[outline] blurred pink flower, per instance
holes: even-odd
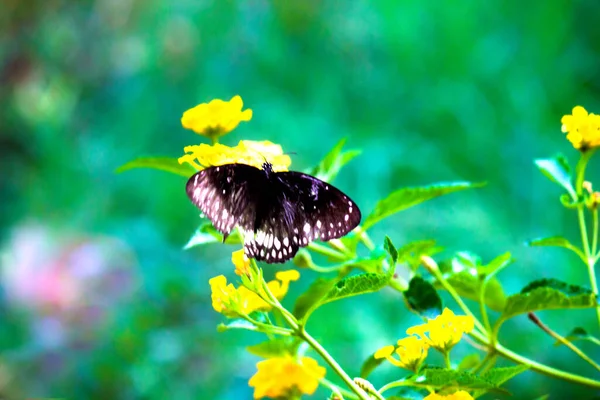
[[[9,307],[36,314],[39,319],[32,321],[32,330],[41,343],[58,344],[69,329],[63,329],[72,325],[77,327],[79,331],[87,329],[96,330],[105,318],[106,312],[116,308],[117,304],[130,296],[135,287],[136,268],[135,259],[126,245],[113,237],[77,235],[54,230],[39,224],[28,223],[17,227],[1,253],[1,281]],[[55,328],[47,329],[50,325]],[[49,333],[52,337],[45,337]]]

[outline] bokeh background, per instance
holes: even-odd
[[[272,140],[293,154],[293,169],[306,170],[317,164],[337,141],[347,136],[347,146],[364,150],[334,181],[368,213],[380,198],[398,187],[450,180],[488,181],[488,187],[441,198],[402,213],[374,227],[371,237],[380,244],[387,233],[398,246],[412,240],[434,238],[450,252],[469,249],[487,261],[508,250],[518,261],[499,276],[508,294],[518,291],[534,278],[553,277],[588,286],[585,270],[575,257],[559,249],[526,248],[525,240],[559,233],[579,242],[575,215],[558,204],[560,190],[537,171],[532,160],[562,152],[574,163],[578,157],[560,131],[560,118],[578,104],[599,113],[600,2],[553,2],[399,1],[160,1],[156,0],[34,1],[3,0],[0,6],[0,246],[2,257],[0,300],[0,392],[4,398],[51,397],[84,399],[229,399],[252,398],[247,382],[259,359],[243,349],[264,339],[257,334],[215,331],[222,317],[211,309],[208,278],[223,273],[233,280],[229,246],[217,245],[185,251],[181,249],[199,223],[198,212],[184,195],[184,178],[153,170],[135,170],[116,175],[115,168],[141,155],[181,156],[183,147],[203,140],[179,125],[182,112],[201,102],[240,94],[255,116],[223,141],[231,146],[241,139]],[[355,376],[362,361],[378,347],[392,342],[419,319],[408,311],[396,292],[389,290],[325,306],[314,315],[308,330]],[[510,348],[547,364],[593,377],[596,372],[538,330],[523,316],[505,324],[500,338]],[[591,398],[595,391],[527,372],[507,385],[519,400],[551,393],[551,398]],[[538,313],[544,321],[565,335],[575,325],[598,333],[592,311]],[[402,374],[398,369],[383,367],[371,377],[376,386]],[[287,305],[311,282],[315,275],[303,270],[303,279],[292,288]],[[600,354],[593,344],[580,343],[597,360]],[[598,160],[592,161],[590,176],[598,178]],[[463,346],[454,352],[457,359],[471,350]],[[266,267],[267,276],[284,267]]]

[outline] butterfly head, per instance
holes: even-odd
[[[265,161],[262,165],[262,170],[268,175],[272,173],[273,172],[273,168],[272,164],[267,161]]]

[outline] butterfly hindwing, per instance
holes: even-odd
[[[215,227],[227,237],[236,225],[240,227],[244,238],[244,248],[247,256],[269,263],[281,263],[293,258],[300,247],[306,246],[313,240],[325,241],[344,236],[360,223],[361,214],[358,208],[350,198],[333,186],[312,176],[298,172],[273,172],[270,164],[265,163],[262,170],[245,164],[231,164],[207,168],[197,173],[188,180],[186,189],[189,197],[213,223]]]
[[[313,240],[325,241],[344,236],[360,223],[361,214],[350,198],[329,184],[306,174],[291,171],[270,174],[269,187],[273,190],[264,190],[261,199],[263,213],[259,210],[256,215],[257,221],[254,237],[250,231],[245,234],[245,246],[247,255],[268,263],[283,262],[294,257],[299,247],[307,246]]]

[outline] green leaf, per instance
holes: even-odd
[[[160,170],[188,178],[192,176],[196,171],[189,163],[179,164],[177,158],[165,157],[139,157],[117,168],[116,172],[118,173],[137,168],[148,168]]]
[[[390,255],[392,260],[392,264],[396,264],[398,257],[398,253],[396,249],[391,241],[391,239],[386,235],[384,239],[384,248],[388,253]]]
[[[395,270],[395,266],[391,266],[387,273],[383,274],[373,273],[364,273],[347,277],[337,282],[331,289],[323,301],[323,304],[344,298],[350,297],[363,294],[375,292],[387,286]]]
[[[526,365],[516,365],[518,366],[495,368],[487,371],[481,375],[482,378],[498,386],[502,384],[516,376],[528,370],[530,367]]]
[[[560,236],[554,236],[552,237],[540,238],[529,241],[526,243],[530,246],[545,246],[562,247],[570,250],[578,254],[581,258],[585,259],[585,257],[581,250],[574,245],[570,243],[567,239]]]
[[[571,342],[580,340],[587,341],[591,342],[597,345],[600,345],[600,340],[597,338],[589,334],[584,328],[580,327],[576,327],[564,338]],[[557,340],[554,344],[555,346],[559,346],[563,344],[563,343]]]
[[[398,212],[419,204],[425,201],[447,194],[472,188],[482,187],[486,183],[456,182],[444,182],[427,186],[403,188],[392,193],[386,198],[378,202],[371,214],[367,216],[363,224],[363,229],[367,229],[374,225],[381,220]]]
[[[589,289],[569,284],[553,279],[543,279],[532,282],[528,285],[518,294],[513,295],[507,298],[506,304],[502,314],[497,324],[501,323],[505,320],[520,314],[541,310],[556,309],[589,308],[595,307],[597,303],[595,297]]]
[[[315,176],[323,181],[330,182],[335,178],[343,166],[352,160],[352,159],[361,154],[361,150],[353,150],[342,152],[342,149],[346,141],[346,138],[342,138],[336,145],[324,158],[317,167],[311,171],[311,175]]]
[[[289,354],[295,354],[297,348],[300,343],[297,339],[286,337],[280,337],[264,341],[255,345],[247,346],[246,349],[252,354],[265,358],[269,358]]]
[[[311,284],[307,291],[306,291],[297,298],[294,308],[293,313],[298,319],[306,320],[310,315],[321,303],[335,284],[337,280],[333,279],[319,278]]]
[[[442,313],[442,301],[434,287],[428,282],[419,276],[414,276],[409,283],[409,287],[403,294],[411,309],[419,314],[429,318],[433,318]]]
[[[510,379],[519,374],[528,370],[530,366],[522,365],[516,365],[518,366],[495,368],[487,371],[481,375],[481,378],[486,380],[493,384],[497,387],[501,385]],[[484,394],[487,390],[477,390],[473,395],[474,399]]]
[[[233,329],[243,329],[253,331],[258,331],[257,327],[251,323],[245,320],[240,318],[241,319],[234,319],[226,323],[222,323],[217,326],[217,331],[222,332]]]
[[[506,267],[513,261],[512,256],[510,252],[507,252],[498,256],[485,266],[479,268],[480,275],[484,276],[485,281],[489,281],[497,275],[500,271]]]
[[[577,196],[573,187],[571,174],[570,173],[570,169],[565,158],[561,156],[554,157],[556,158],[540,159],[536,159],[535,164],[547,178],[563,187],[573,198]]]
[[[463,371],[471,369],[475,367],[480,363],[481,359],[480,355],[477,353],[473,353],[464,357],[461,361],[458,366],[458,371]]]
[[[447,282],[453,287],[460,296],[479,302],[480,300],[480,293],[485,283],[485,290],[484,301],[487,306],[495,311],[503,311],[507,299],[501,284],[494,276],[498,271],[510,261],[510,253],[499,256],[486,266],[481,265],[481,260],[479,256],[469,252],[457,252],[451,259],[440,262],[439,266],[442,273]],[[434,285],[439,289],[445,289],[442,285],[437,282]]]
[[[420,386],[429,386],[441,389],[452,389],[452,391],[463,390],[492,390],[498,392],[506,392],[506,390],[499,388],[497,384],[483,377],[464,371],[459,371],[442,368],[434,368],[430,367],[422,370],[417,374],[411,376],[410,380],[419,383]]]
[[[364,379],[365,379],[380,365],[387,359],[383,358],[378,359],[374,358],[374,353],[368,358],[367,358],[361,367],[360,374],[359,376]]]
[[[420,258],[424,255],[431,256],[443,250],[443,248],[436,245],[435,240],[421,240],[410,242],[406,244],[398,250],[398,262],[406,263],[410,266],[411,270],[415,271],[421,263]]]
[[[196,246],[214,243],[223,243],[223,235],[215,229],[211,222],[202,225],[198,228],[189,240],[187,244],[184,246],[184,250],[186,250]],[[227,244],[241,244],[241,238],[238,231],[236,230],[230,234],[225,242]]]

